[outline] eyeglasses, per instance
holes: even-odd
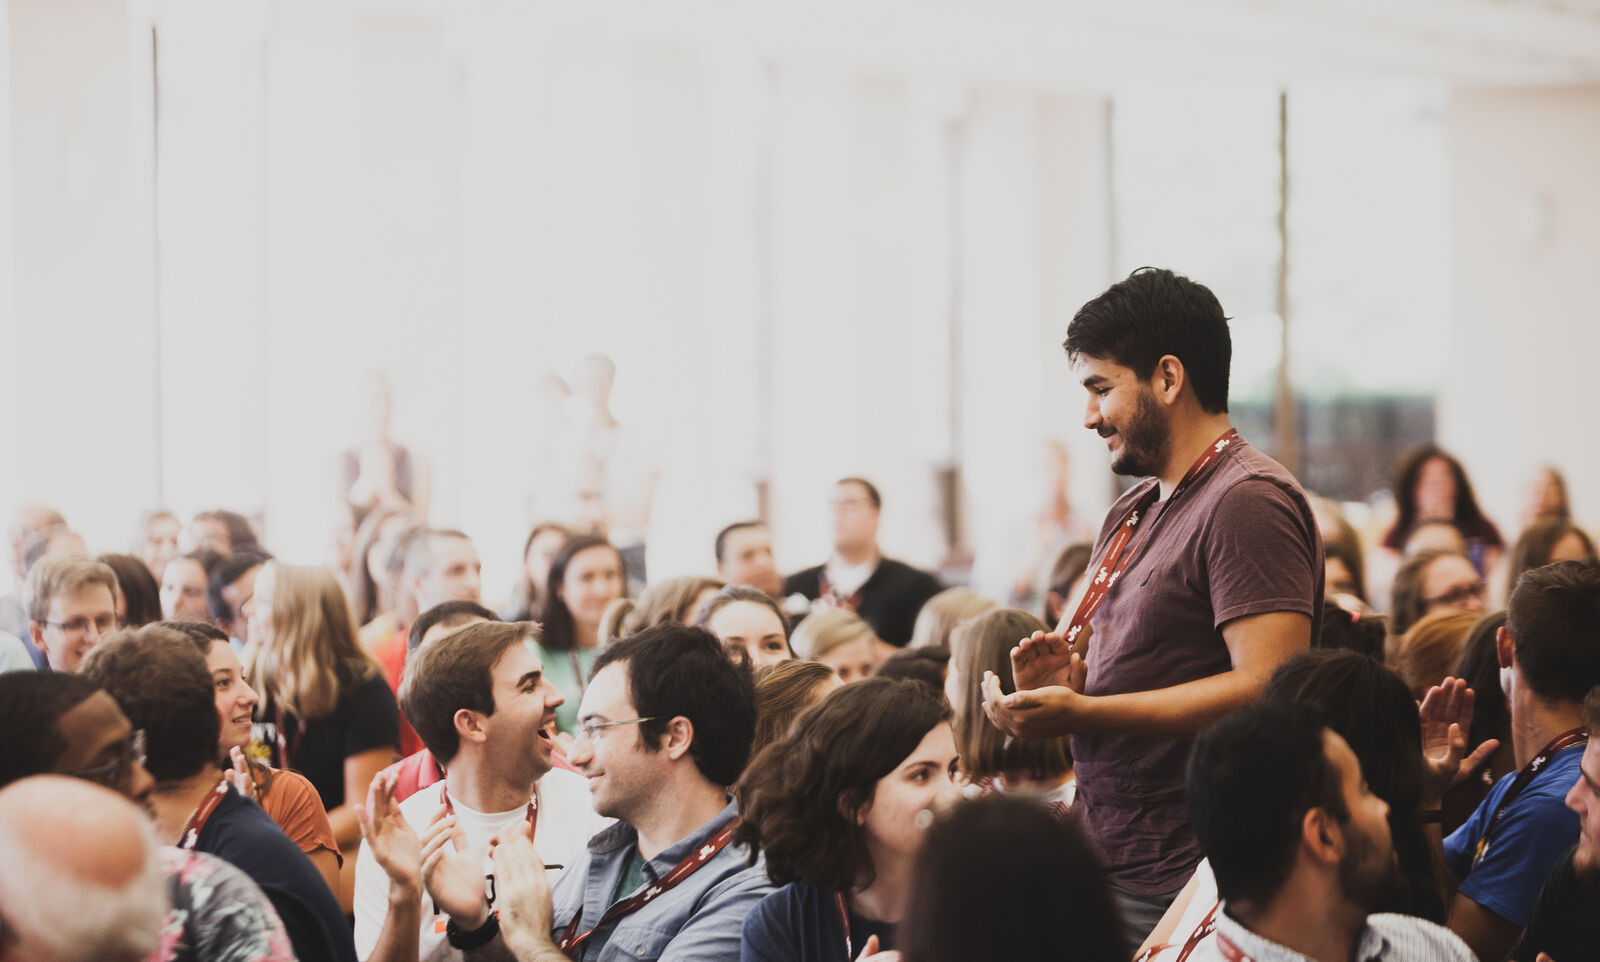
[[[1462,604],[1475,599],[1482,599],[1486,593],[1486,583],[1481,581],[1460,585],[1434,597],[1424,599],[1425,604],[1430,606],[1437,605],[1453,606]]]
[[[639,724],[656,720],[656,717],[638,717],[636,718],[605,722],[583,721],[579,723],[578,728],[579,734],[593,741],[597,732],[614,727]]]
[[[105,634],[116,628],[122,627],[122,621],[113,614],[106,614],[92,619],[86,616],[82,616],[65,622],[58,622],[46,620],[39,622],[44,625],[60,629],[64,633],[70,635],[81,635],[86,634],[89,627],[92,623],[99,634]]]
[[[115,788],[132,769],[135,764],[142,765],[146,763],[146,733],[143,729],[132,732],[125,747],[117,759],[102,765],[64,773],[70,776],[84,779]]]

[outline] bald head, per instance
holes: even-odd
[[[54,960],[143,959],[155,948],[169,907],[157,846],[149,820],[139,808],[115,792],[78,778],[42,774],[15,782],[0,791],[0,914],[9,930],[0,958]]]

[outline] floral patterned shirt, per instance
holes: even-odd
[[[172,906],[157,947],[147,962],[294,962],[295,955],[279,916],[257,885],[239,869],[212,855],[170,847],[161,850]]]

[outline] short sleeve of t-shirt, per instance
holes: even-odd
[[[1563,854],[1576,843],[1579,829],[1577,816],[1565,806],[1564,799],[1578,775],[1578,765],[1584,752],[1581,747],[1565,749],[1508,805],[1481,858],[1473,865],[1473,857],[1493,812],[1517,775],[1508,772],[1466,822],[1443,842],[1446,865],[1463,880],[1457,891],[1519,928],[1525,927],[1542,885]]]
[[[397,750],[399,742],[399,717],[396,699],[382,675],[375,674],[355,683],[341,700],[335,712],[335,719],[342,731],[342,750],[344,759],[374,749],[387,747]]]
[[[835,962],[852,959],[846,952],[846,937],[840,922],[833,893],[802,883],[794,883],[778,890],[757,903],[745,920],[741,935],[740,962]],[[864,918],[851,911],[849,915],[851,952],[858,957],[867,940],[876,934],[881,951],[894,949],[894,926]]]
[[[1248,478],[1235,484],[1217,500],[1206,544],[1210,600],[1216,629],[1241,617],[1272,612],[1302,613],[1314,619],[1319,613],[1312,608],[1318,596],[1316,546],[1300,507],[1281,486],[1263,478]]]
[[[291,771],[277,770],[274,775],[266,793],[257,798],[262,807],[297,846],[308,855],[323,849],[333,852],[342,864],[343,858],[320,797],[313,786],[304,776]]]

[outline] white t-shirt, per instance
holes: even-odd
[[[534,841],[536,851],[549,870],[552,884],[561,868],[576,861],[591,837],[613,822],[595,813],[586,781],[581,775],[554,768],[540,780],[537,787],[538,815]],[[389,879],[364,842],[358,856],[354,894],[355,942],[358,957],[366,959],[374,949],[388,909]],[[527,818],[526,805],[501,813],[483,813],[472,810],[452,796],[451,802],[469,850],[482,855],[487,892],[492,896],[493,863],[488,854],[488,841]],[[446,784],[442,781],[422,789],[401,803],[400,811],[421,838],[442,805],[441,794]],[[424,958],[445,939],[446,913],[435,913],[431,897],[424,893],[420,929],[419,956]]]

